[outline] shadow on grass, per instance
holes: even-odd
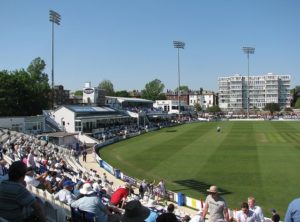
[[[179,180],[173,181],[173,182],[185,187],[187,187],[187,189],[181,188],[183,189],[176,189],[172,191],[181,191],[191,189],[199,192],[205,195],[206,193],[207,195],[207,190],[210,188],[211,184],[208,184],[204,182],[199,181],[192,179],[189,179],[185,180]],[[229,191],[221,188],[222,187],[218,187],[218,189],[221,195],[231,194],[233,193]]]
[[[168,133],[177,132],[177,130],[167,130],[164,132]]]

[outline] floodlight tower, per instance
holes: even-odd
[[[51,79],[52,96],[52,106],[54,106],[54,24],[59,25],[60,25],[61,15],[58,13],[52,10],[50,10],[49,13],[49,21],[52,22],[52,66],[51,75],[52,81]]]
[[[177,48],[178,50],[178,54],[177,52],[178,56],[178,110],[179,120],[180,118],[180,112],[181,110],[180,105],[181,107],[180,100],[180,58],[179,49],[184,49],[185,45],[185,43],[181,41],[173,41],[174,48]]]
[[[245,54],[247,55],[248,65],[248,71],[247,86],[247,98],[246,96],[247,100],[247,118],[249,118],[249,107],[250,103],[249,90],[249,59],[250,55],[249,57],[250,54],[254,54],[255,48],[253,47],[243,47],[242,49]]]

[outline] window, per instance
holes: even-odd
[[[77,132],[81,132],[82,130],[82,128],[81,121],[75,121],[75,131]]]

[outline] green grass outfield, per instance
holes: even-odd
[[[241,202],[246,200],[248,196],[255,196],[258,205],[262,206],[266,216],[270,216],[270,209],[275,207],[283,217],[289,202],[296,197],[300,197],[300,122],[276,121],[258,121],[240,122],[205,122],[189,124],[165,129],[149,133],[111,145],[101,150],[101,157],[109,163],[123,172],[137,178],[151,180],[165,178],[168,190],[185,193],[189,197],[205,199],[206,190],[211,184],[216,185],[223,191],[223,195],[231,209],[239,208]],[[218,125],[223,129],[221,133],[215,132]]]

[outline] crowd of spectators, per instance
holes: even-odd
[[[233,218],[237,222],[252,221],[263,222],[265,219],[261,208],[255,204],[255,197],[249,197],[247,202],[242,203],[241,208],[234,217],[230,218],[225,200],[219,196],[218,188],[212,185],[208,191],[208,195],[203,209],[193,215],[185,215],[177,213],[174,204],[166,202],[166,188],[163,180],[160,180],[158,184],[144,180],[141,182],[137,193],[132,187],[131,183],[126,183],[122,186],[115,187],[113,182],[109,181],[105,173],[101,175],[94,169],[82,171],[68,161],[70,157],[65,155],[62,149],[52,144],[38,140],[34,137],[14,132],[6,131],[1,130],[0,135],[0,216],[9,221],[26,221],[46,221],[46,216],[43,207],[42,201],[31,194],[26,187],[31,186],[47,192],[52,195],[54,199],[70,206],[72,210],[89,213],[99,222],[128,222],[132,221],[161,222],[167,221],[198,222],[204,221],[209,211],[209,221],[213,222],[218,221],[228,221]],[[299,201],[297,198],[289,207],[286,217],[286,221],[299,221],[299,214],[297,210]],[[279,221],[280,217],[274,209],[272,212],[272,221]],[[9,166],[3,158],[5,154],[14,162]]]

